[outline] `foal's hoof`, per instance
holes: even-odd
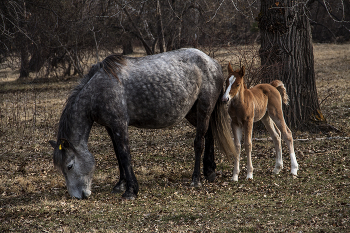
[[[292,169],[291,170],[291,174],[295,176],[297,176],[297,174],[298,168],[294,168]]]
[[[280,169],[274,168],[273,173],[275,174],[279,174],[279,172],[283,169]]]
[[[246,180],[253,180],[253,174],[247,174]]]
[[[126,189],[126,182],[124,181],[119,181],[114,187],[112,191],[112,193],[121,193],[125,191]]]
[[[232,178],[231,179],[232,181],[237,182],[238,182],[238,174],[234,174]]]
[[[215,181],[216,175],[216,173],[214,172],[212,173],[208,176],[205,177],[207,181],[211,183]]]

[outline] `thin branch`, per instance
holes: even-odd
[[[216,16],[218,11],[225,0],[222,0],[222,1],[219,6],[216,10],[214,16],[205,23],[208,23],[213,20]]]

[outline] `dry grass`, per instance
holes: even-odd
[[[68,196],[63,177],[54,168],[52,162],[52,150],[47,141],[55,138],[58,121],[65,101],[71,88],[76,84],[76,79],[46,83],[29,83],[14,81],[8,69],[0,84],[0,231],[60,232],[155,232],[200,231],[215,232],[219,231],[244,232],[347,232],[350,226],[350,172],[349,143],[350,125],[350,97],[348,92],[350,83],[350,45],[315,44],[314,48],[318,93],[323,112],[329,122],[344,133],[325,135],[294,132],[295,138],[308,138],[308,141],[295,141],[295,145],[300,169],[298,178],[294,179],[289,173],[290,162],[284,145],[285,167],[280,175],[273,175],[274,151],[271,141],[253,141],[253,150],[254,180],[248,181],[244,179],[246,174],[244,155],[241,166],[242,170],[237,184],[230,181],[233,166],[226,161],[222,155],[217,156],[217,181],[212,184],[205,183],[201,189],[195,189],[189,186],[193,167],[194,155],[192,146],[195,132],[193,128],[185,121],[171,128],[160,130],[147,130],[130,128],[130,142],[134,168],[140,187],[139,197],[133,201],[124,201],[117,195],[110,193],[118,177],[117,163],[108,135],[102,127],[94,126],[90,134],[89,147],[97,162],[92,189],[93,194],[88,200],[78,201]],[[237,61],[236,57],[229,57],[223,60],[225,67],[227,60]],[[321,140],[319,137],[340,136]]]

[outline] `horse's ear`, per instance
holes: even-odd
[[[245,66],[242,66],[242,67],[239,73],[241,76],[242,78],[245,74]]]
[[[68,140],[62,138],[62,139],[59,140],[59,150],[62,150],[64,148],[65,149],[69,149],[70,147],[70,142],[69,144]]]
[[[230,74],[234,72],[232,67],[229,61],[228,68],[228,73]]]
[[[52,147],[55,148],[57,146],[57,142],[52,140],[49,141],[49,142]]]

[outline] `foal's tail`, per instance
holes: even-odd
[[[230,162],[232,161],[232,157],[237,158],[238,154],[235,146],[232,139],[229,122],[229,118],[225,103],[221,100],[223,94],[222,92],[216,104],[211,117],[210,124],[211,122],[211,127],[214,138],[219,149],[225,154],[227,158]]]
[[[282,98],[284,104],[288,105],[289,101],[289,99],[288,95],[286,91],[286,89],[282,81],[278,80],[275,80],[271,82],[270,85],[274,86],[279,92]]]

